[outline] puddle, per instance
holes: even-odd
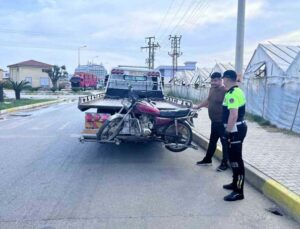
[[[267,209],[265,209],[275,215],[279,216],[283,216],[283,214],[282,210],[277,207],[272,207]]]
[[[33,115],[29,113],[13,113],[15,114],[10,114],[10,116],[17,117],[27,117]]]

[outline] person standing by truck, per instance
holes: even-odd
[[[211,76],[211,86],[208,97],[205,101],[199,104],[194,106],[195,109],[199,109],[203,107],[207,107],[210,120],[211,120],[211,131],[208,149],[206,154],[203,160],[197,162],[196,164],[201,166],[208,165],[212,165],[212,158],[215,152],[217,145],[218,140],[220,139],[222,144],[223,158],[221,164],[218,166],[217,171],[223,171],[228,168],[228,164],[227,147],[226,149],[227,144],[225,144],[222,138],[224,134],[225,129],[222,120],[222,112],[223,110],[222,105],[226,91],[226,90],[222,82],[222,75],[218,72],[214,72]]]
[[[245,174],[244,163],[242,157],[242,145],[245,137],[247,133],[247,126],[244,120],[246,103],[244,92],[238,87],[237,82],[237,75],[235,71],[231,70],[228,70],[223,73],[223,81],[225,86],[228,90],[225,95],[223,106],[223,121],[225,128],[224,136],[222,137],[224,141],[228,147],[228,154],[230,163],[233,173],[233,179],[232,183],[223,186],[223,188],[228,190],[232,190],[232,193],[224,197],[224,201],[233,201],[240,200],[244,199],[243,186],[244,186]]]

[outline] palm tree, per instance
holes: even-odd
[[[20,82],[9,80],[9,82],[15,92],[16,100],[20,100],[21,97],[20,94],[22,90],[27,88],[31,85],[28,84],[31,84],[27,81],[23,80]]]

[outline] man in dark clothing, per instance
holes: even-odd
[[[242,157],[242,147],[244,139],[247,133],[247,127],[246,123],[244,119],[245,113],[246,101],[244,93],[237,85],[237,76],[235,71],[231,70],[224,71],[223,77],[224,83],[228,91],[226,92],[223,104],[223,121],[225,128],[224,134],[222,138],[226,143],[228,147],[228,153],[229,159],[233,173],[233,179],[232,183],[223,186],[224,189],[233,190],[230,194],[224,197],[224,201],[233,201],[240,200],[244,199],[244,194],[243,189],[245,177],[245,173],[244,164]]]
[[[217,145],[218,139],[220,138],[222,145],[223,159],[220,165],[217,169],[217,171],[225,171],[228,167],[227,160],[228,162],[227,150],[226,146],[228,146],[224,142],[222,138],[225,130],[224,125],[222,122],[222,115],[223,109],[222,105],[226,91],[226,90],[222,83],[222,75],[218,72],[214,72],[211,76],[211,88],[208,97],[205,101],[200,104],[194,106],[195,109],[198,109],[204,107],[208,108],[209,117],[211,121],[211,131],[209,144],[206,155],[202,160],[195,163],[198,165],[212,165],[212,158],[215,152]]]

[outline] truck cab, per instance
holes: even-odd
[[[124,67],[116,67],[111,70],[111,73],[108,79],[105,95],[105,98],[114,98],[118,97],[120,98],[124,98],[128,96],[129,88],[132,88],[141,98],[162,99],[164,98],[162,84],[160,74],[160,72],[154,70],[142,68]]]

